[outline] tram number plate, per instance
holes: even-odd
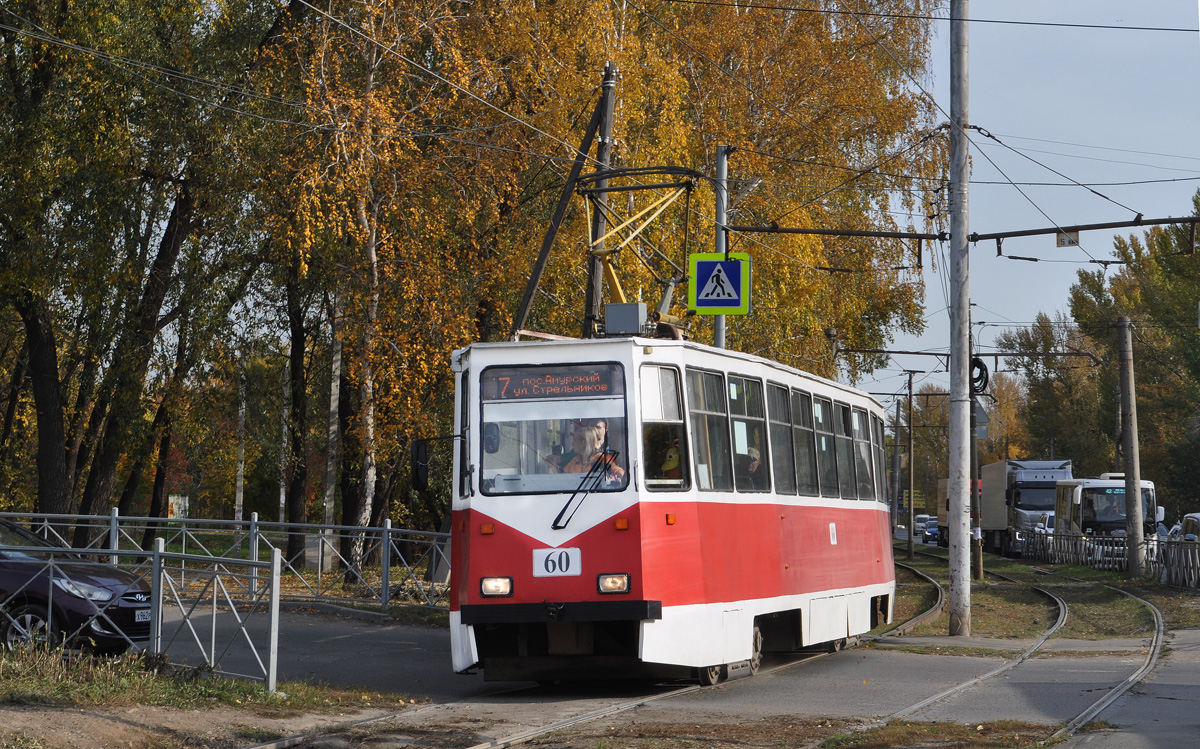
[[[554,549],[533,549],[533,577],[572,576],[577,576],[582,574],[581,550],[577,548],[558,548]]]

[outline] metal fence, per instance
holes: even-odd
[[[389,520],[381,527],[370,527],[262,522],[255,512],[248,521],[238,521],[120,516],[115,508],[106,516],[56,514],[0,513],[2,517],[22,523],[46,539],[65,546],[110,552],[112,564],[122,551],[150,551],[154,538],[162,538],[167,552],[189,556],[269,562],[273,550],[283,550],[280,595],[282,601],[328,602],[381,608],[384,612],[394,604],[416,605],[441,610],[448,609],[449,534],[392,528]],[[259,590],[258,568],[251,567],[241,596],[254,596]],[[304,550],[288,558],[286,551],[290,537],[298,541]],[[181,581],[186,582],[190,567],[199,563],[194,560],[180,562]]]
[[[1123,537],[1095,537],[1088,535],[1050,534],[1036,534],[1028,540],[1025,549],[1025,557],[1053,564],[1074,564],[1098,569],[1124,572],[1127,568],[1127,539]],[[1153,537],[1144,540],[1145,576],[1171,586],[1194,588],[1200,587],[1200,543],[1194,541],[1172,540]]]
[[[42,546],[5,546],[4,592],[0,595],[0,632],[9,647],[55,644],[112,653],[132,648],[163,657],[165,662],[228,676],[262,681],[270,692],[276,689],[281,557],[276,549],[267,562],[165,552],[163,539],[158,539],[152,552],[105,549],[61,549]],[[255,664],[255,673],[245,673],[224,668],[225,657],[236,652],[238,662]],[[248,594],[250,580],[262,579],[258,593]]]

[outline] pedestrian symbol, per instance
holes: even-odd
[[[698,300],[723,300],[736,299],[738,295],[733,289],[721,264],[717,263],[714,268],[705,287],[699,292]]]
[[[751,266],[748,253],[730,253],[728,257],[723,253],[695,253],[690,255],[689,296],[689,308],[700,314],[747,314],[749,310]]]

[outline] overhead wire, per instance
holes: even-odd
[[[1077,185],[1086,189],[1093,194],[1140,217],[1143,214],[1103,194],[1092,188],[1088,187],[1057,170],[1034,159],[1021,151],[1010,146],[982,127],[976,126],[969,126],[986,137],[1037,165],[1063,178],[1071,181]]]
[[[1186,33],[1194,34],[1200,32],[1199,28],[1152,26],[1128,26],[1112,24],[1096,24],[1055,22],[1021,21],[998,19],[971,18],[968,23],[1058,28],[1068,28],[1131,31],[1144,31]],[[744,2],[740,0],[668,0],[673,3],[684,4],[772,10],[780,10],[830,15],[854,15],[855,11],[845,11],[789,5],[770,4],[759,2]],[[873,17],[920,20],[928,17],[937,20],[950,20],[940,16],[862,11],[857,14],[867,17]]]

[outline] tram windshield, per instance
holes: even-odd
[[[482,427],[481,490],[490,495],[624,490],[628,483],[628,472],[624,376],[622,366],[614,362],[548,366],[490,367],[481,374],[481,411]]]

